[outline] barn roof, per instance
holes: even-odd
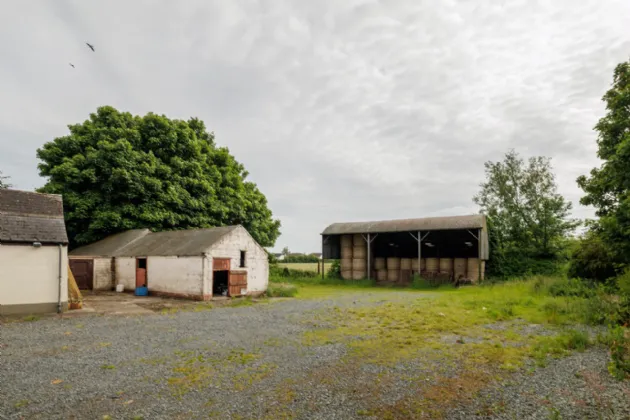
[[[363,233],[381,233],[396,232],[419,231],[452,230],[467,229],[476,229],[485,228],[485,216],[480,214],[473,215],[422,218],[367,222],[335,223],[327,227],[322,233],[322,235],[333,235]]]
[[[58,195],[47,194],[7,189],[0,189],[0,243],[26,243],[39,242],[43,244],[67,244],[68,240],[64,220],[62,196]]]
[[[125,257],[148,256],[193,256],[200,255],[217,242],[225,235],[240,226],[226,226],[204,229],[174,230],[175,231],[152,232],[148,230],[133,230],[113,235],[95,243],[73,250],[69,255],[76,256],[102,256]]]

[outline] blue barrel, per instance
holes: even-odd
[[[148,296],[148,289],[145,285],[144,287],[136,287],[135,290],[135,295],[138,296]]]

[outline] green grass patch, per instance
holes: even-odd
[[[244,296],[246,297],[231,299],[229,303],[225,306],[227,307],[241,307],[252,306],[254,303],[251,297],[249,296]]]
[[[106,370],[115,370],[116,368],[116,366],[109,364],[105,364],[101,366],[101,369]]]
[[[292,284],[286,283],[269,283],[267,291],[267,296],[272,297],[293,297],[297,295],[298,291],[297,286]]]
[[[41,318],[39,316],[35,315],[29,315],[23,318],[23,320],[27,322],[32,322],[37,321]]]

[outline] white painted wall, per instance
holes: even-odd
[[[163,292],[190,295],[202,295],[204,286],[202,275],[202,256],[184,257],[155,257],[147,257],[147,283],[149,292]]]
[[[126,291],[131,291],[135,290],[135,286],[136,282],[135,278],[136,276],[136,259],[128,257],[115,257],[115,270],[116,284],[123,284]]]
[[[248,293],[263,292],[267,290],[269,274],[269,269],[267,255],[266,253],[243,227],[238,227],[224,237],[207,251],[208,255],[214,258],[231,258],[231,270],[247,271],[248,285]],[[246,260],[245,267],[239,267],[241,250],[246,251]]]
[[[111,258],[94,258],[93,269],[94,270],[93,277],[93,290],[111,290],[113,286],[112,279],[111,262]]]
[[[22,245],[2,244],[0,248],[0,305],[4,305],[48,303],[54,303],[58,302],[59,286],[59,246],[43,246],[38,248],[28,245]],[[67,274],[68,264],[67,247],[62,246],[62,264],[61,269],[62,273],[61,302],[68,302],[67,287]]]

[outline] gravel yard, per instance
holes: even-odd
[[[467,329],[466,334],[456,328],[440,331],[431,345],[420,349],[396,319],[382,327],[389,338],[404,337],[396,353],[374,346],[369,335],[352,333],[353,318],[369,324],[371,314],[380,316],[390,310],[413,305],[419,317],[424,307],[448,324],[450,315],[432,305],[439,293],[356,290],[325,298],[309,299],[288,299],[229,307],[192,307],[188,310],[133,316],[98,315],[0,324],[0,419],[108,419],[287,418],[321,419],[376,418],[535,418],[590,418],[619,419],[630,418],[630,384],[612,380],[606,369],[607,353],[597,346],[556,359],[550,359],[546,367],[537,367],[527,358],[521,367],[512,369],[507,355],[501,369],[487,361],[470,357],[476,352],[496,347],[483,345],[509,330],[500,340],[516,355],[524,346],[516,335],[536,336],[554,332],[516,320]]]

